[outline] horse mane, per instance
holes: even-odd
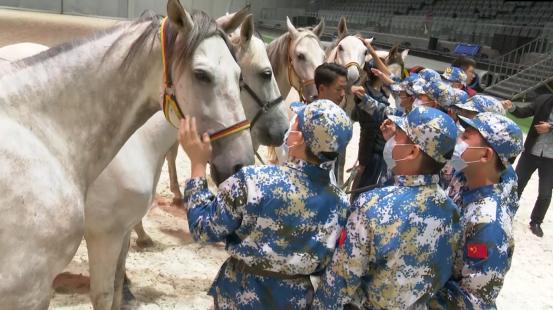
[[[287,32],[282,35],[270,43],[267,48],[267,53],[275,75],[279,75],[283,67],[278,64],[288,64],[289,60],[288,58],[289,56],[290,41],[291,37],[289,32]],[[306,37],[310,37],[315,38],[319,43],[319,38],[313,33],[312,29],[308,28],[297,28],[300,36],[297,40],[298,42]]]
[[[78,39],[58,45],[36,55],[18,61],[13,63],[19,67],[26,67],[39,63],[63,53],[70,51],[89,42],[100,39],[119,30],[124,27],[128,28],[116,39],[103,56],[102,61],[113,52],[122,40],[127,37],[136,26],[145,23],[149,23],[145,28],[132,43],[127,53],[124,57],[120,67],[121,71],[126,71],[131,65],[136,56],[144,51],[149,54],[152,50],[159,37],[162,16],[158,15],[151,11],[146,11],[137,19],[129,23],[123,22],[107,29],[96,32],[90,36]],[[191,31],[187,34],[186,38],[177,40],[177,36],[178,32],[173,29],[167,33],[167,45],[168,57],[167,61],[176,64],[177,68],[183,68],[192,58],[194,52],[202,41],[214,36],[218,36],[222,38],[229,48],[233,57],[236,58],[230,43],[226,35],[216,24],[214,20],[205,13],[200,11],[193,11],[191,15],[194,25]]]
[[[198,46],[206,39],[217,36],[223,39],[225,43],[228,47],[234,59],[236,59],[233,47],[226,34],[217,25],[214,19],[202,11],[193,10],[191,16],[194,25],[190,32],[185,37],[177,40],[178,32],[171,28],[171,24],[169,24],[167,34],[167,62],[175,64],[178,70],[182,70],[192,59],[192,57]],[[132,44],[121,66],[123,70],[129,67],[135,55],[144,50],[145,46],[150,45],[149,53],[151,51],[155,42],[159,37],[161,23],[161,19],[158,15],[156,19],[152,17],[149,25],[144,31]]]

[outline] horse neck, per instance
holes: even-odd
[[[134,133],[131,139],[136,137],[142,139],[143,146],[141,151],[148,157],[150,162],[156,165],[156,166],[162,164],[165,158],[165,155],[169,150],[177,141],[178,132],[165,118],[163,112],[159,111],[146,121],[146,123]]]
[[[290,83],[288,69],[288,62],[285,64],[278,64],[283,67],[275,77],[280,92],[282,97],[285,98],[288,96],[292,88],[292,86]]]
[[[290,83],[289,74],[288,70],[290,65],[289,53],[290,43],[289,34],[284,34],[284,35],[274,40],[267,46],[267,50],[269,57],[270,62],[274,72],[278,87],[282,97],[286,98],[290,92],[292,87]]]
[[[12,74],[3,77],[1,84],[0,100],[5,102],[6,113],[33,132],[62,164],[78,185],[85,189],[103,170],[134,131],[159,109],[158,94],[161,84],[161,74],[162,70],[160,45],[157,41],[153,44],[151,52],[143,51],[137,53],[124,74],[120,66],[133,41],[141,34],[146,24],[133,25],[127,24],[105,35],[49,57],[40,62],[21,68]]]

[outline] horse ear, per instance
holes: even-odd
[[[240,44],[243,46],[248,46],[254,33],[254,23],[252,14],[249,14],[244,21],[241,28],[241,33]]]
[[[338,28],[338,34],[340,38],[346,37],[348,33],[346,17],[342,16],[339,23]]]
[[[179,32],[187,33],[193,29],[194,25],[192,18],[188,12],[181,5],[179,0],[169,0],[167,6],[167,14],[170,21],[179,28]]]
[[[223,22],[218,24],[225,33],[229,34],[233,32],[243,23],[245,18],[249,15],[251,6],[248,4],[243,8],[239,11],[235,13],[229,15],[228,13],[223,20]]]
[[[370,44],[374,41],[374,37],[373,37],[369,39],[368,39],[363,40]]]
[[[288,32],[294,37],[298,35],[298,31],[294,25],[292,23],[289,18],[288,16],[286,21],[287,23]]]
[[[322,17],[321,20],[319,24],[313,29],[314,34],[318,36],[319,38],[323,34],[325,27],[324,17],[323,19]]]
[[[402,50],[401,55],[401,56],[404,61],[407,57],[409,53],[409,49],[407,49],[403,51]]]

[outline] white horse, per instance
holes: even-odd
[[[96,309],[110,309],[110,300],[113,296],[114,275],[117,283],[121,283],[124,272],[124,264],[131,228],[141,220],[152,203],[166,152],[176,142],[176,131],[165,124],[160,115],[154,115],[127,143],[107,168],[93,184],[88,193],[85,216],[85,235],[89,252],[89,259],[91,279],[91,296]],[[259,104],[281,103],[280,95],[262,41],[254,37],[253,19],[250,14],[246,19],[239,35],[231,39],[237,50],[237,58],[242,70],[243,79],[260,100]],[[270,124],[288,126],[287,118],[276,106],[269,110],[263,110],[253,99],[245,99],[253,95],[244,90],[242,94],[243,102],[248,118],[253,118],[261,112],[263,114],[252,130],[252,139],[256,140],[257,136],[270,136]],[[230,25],[236,24],[235,20],[243,19],[243,14],[238,14],[225,22],[218,22],[224,30]],[[142,229],[137,229],[140,241],[151,240]],[[115,299],[119,303],[121,296],[121,291],[116,286]]]
[[[338,26],[338,36],[334,43],[327,49],[325,61],[338,64],[344,67],[348,70],[347,77],[348,85],[347,90],[347,94],[341,105],[350,116],[354,106],[354,102],[353,97],[349,91],[352,85],[362,83],[366,77],[363,71],[368,53],[368,50],[363,41],[365,39],[358,35],[350,35],[347,26],[346,18],[342,17]],[[370,39],[368,39],[369,43],[374,39]]]
[[[162,49],[159,40],[160,20],[155,17],[123,23],[90,39],[63,45],[17,63],[1,66],[0,89],[0,164],[0,210],[4,216],[0,220],[0,309],[48,309],[52,280],[71,260],[84,233],[84,203],[86,191],[134,131],[159,109],[159,92],[162,87]],[[203,13],[188,14],[177,0],[168,0],[169,25],[172,33],[168,41],[168,66],[171,70],[179,109],[198,118],[201,131],[218,130],[242,121],[245,117],[239,98],[239,80],[240,70],[228,48],[225,37],[217,30],[214,22]],[[221,177],[232,174],[236,167],[253,163],[251,138],[247,131],[213,143],[215,154],[211,161]]]
[[[274,40],[267,46],[267,50],[276,78],[281,94],[286,98],[293,86],[299,94],[301,100],[309,100],[318,94],[314,81],[315,69],[325,62],[325,54],[321,46],[319,39],[324,31],[324,19],[312,29],[304,28],[297,29],[291,22],[288,17],[286,21],[288,31]]]
[[[252,136],[254,148],[256,151],[260,145],[269,146],[280,146],[283,142],[284,135],[289,126],[287,117],[286,108],[276,99],[287,96],[289,88],[284,95],[280,87],[280,83],[278,89],[274,87],[278,78],[273,72],[273,67],[269,61],[266,52],[262,52],[260,48],[265,46],[262,40],[256,36],[252,36],[249,40],[239,44],[235,44],[238,48],[237,52],[239,57],[238,61],[243,71],[244,82],[251,87],[246,86],[243,90],[241,96],[246,114],[249,119],[254,119],[259,112],[259,107],[264,104],[266,111],[262,114],[260,114],[258,119],[252,128]],[[176,160],[178,152],[178,146],[174,145],[167,154],[166,157],[170,179],[170,189],[173,194],[174,201],[180,204],[182,196],[178,179],[176,165]],[[223,25],[231,22],[235,14],[240,14],[243,10],[234,14],[228,14],[219,18],[216,23]],[[232,41],[240,41],[239,27],[231,36]],[[258,89],[262,92],[256,94],[246,88]],[[276,108],[273,108],[274,105],[280,105]],[[271,87],[267,87],[270,83]]]
[[[267,50],[281,94],[286,98],[293,87],[298,92],[300,100],[304,101],[308,101],[315,97],[318,92],[315,85],[314,78],[316,68],[325,62],[325,53],[321,46],[319,38],[323,34],[325,25],[323,19],[318,25],[313,28],[296,28],[287,17],[287,32],[275,39],[267,46]],[[286,152],[283,147],[272,147],[268,149],[271,162],[277,162],[281,163],[285,161],[287,156]],[[288,112],[289,117],[293,116]]]

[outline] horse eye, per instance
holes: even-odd
[[[272,77],[272,71],[268,70],[264,70],[266,71],[261,72],[261,77],[266,80],[270,80]]]
[[[338,49],[341,53],[343,50],[344,50],[342,46],[340,45],[339,44]]]
[[[197,70],[195,71],[194,72],[195,78],[201,82],[205,83],[210,84],[212,83],[212,79],[210,75],[205,71],[201,70]]]
[[[298,59],[302,61],[305,61],[306,59],[304,54],[302,53],[301,52],[298,56]]]

